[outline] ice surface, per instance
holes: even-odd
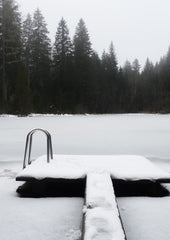
[[[170,196],[161,198],[137,197],[127,197],[117,198],[120,211],[127,238],[127,239],[132,240],[170,240]]]
[[[20,168],[20,164],[16,163],[0,163],[0,240],[12,240],[10,239],[18,240],[54,240],[58,239],[67,240],[80,240],[81,234],[81,227],[83,202],[83,198],[21,198],[16,195],[16,190],[19,185],[20,184],[15,181],[16,173]]]
[[[48,130],[52,136],[54,152],[57,154],[67,154],[72,155],[76,154],[85,155],[108,155],[117,154],[140,155],[147,157],[151,157],[165,159],[170,157],[170,149],[169,145],[170,141],[170,115],[148,114],[114,114],[112,115],[78,115],[74,116],[70,115],[54,115],[27,117],[0,117],[0,135],[1,157],[0,161],[22,161],[26,136],[28,132],[35,128],[43,128]],[[33,140],[32,158],[34,159],[46,153],[46,138],[41,134],[36,134]]]

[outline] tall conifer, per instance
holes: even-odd
[[[22,48],[21,35],[21,19],[17,4],[12,0],[1,0],[0,5],[0,19],[1,25],[0,23],[1,33],[0,32],[1,38],[0,43],[1,45],[0,50],[2,55],[1,60],[1,77],[2,75],[1,82],[2,87],[1,90],[2,94],[3,111],[7,111],[7,103],[11,103],[9,102],[12,101],[14,92],[13,91],[16,83],[17,65],[21,63]]]
[[[31,40],[32,55],[31,58],[32,58],[31,69],[31,88],[33,92],[34,98],[34,103],[37,109],[41,109],[41,111],[45,111],[45,105],[47,105],[49,93],[50,77],[50,68],[51,60],[50,58],[51,54],[51,50],[50,39],[48,38],[48,34],[47,25],[42,14],[38,8],[34,13],[33,20],[32,42]]]
[[[23,52],[23,56],[26,68],[27,74],[27,83],[30,88],[30,78],[32,63],[33,65],[32,58],[32,47],[33,33],[32,35],[33,26],[32,19],[30,14],[28,14],[24,22],[23,21],[22,30],[22,34]]]
[[[75,61],[76,77],[76,81],[77,88],[76,95],[78,104],[77,106],[77,110],[78,112],[82,112],[89,111],[90,107],[91,103],[90,105],[92,95],[91,88],[92,75],[91,70],[91,57],[93,52],[91,46],[91,44],[89,36],[88,31],[84,22],[81,18],[76,28],[76,30],[73,41],[74,45],[74,57]]]

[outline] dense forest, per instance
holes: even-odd
[[[56,32],[55,39],[51,41],[48,36],[48,31],[46,22],[40,10],[36,9],[33,15],[28,14],[25,20],[22,19],[17,4],[12,0],[0,0],[0,106],[0,113],[11,113],[21,115],[25,115],[31,112],[46,113],[116,113],[139,112],[160,112],[165,113],[170,112],[170,48],[164,57],[163,57],[154,65],[148,58],[142,70],[137,58],[131,63],[127,60],[123,66],[119,68],[115,53],[113,43],[111,42],[107,52],[104,51],[101,57],[92,48],[88,31],[83,18],[78,22],[73,39],[70,38],[66,21],[62,18],[59,23]]]

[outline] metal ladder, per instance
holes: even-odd
[[[52,146],[52,142],[50,133],[46,130],[39,128],[35,129],[34,129],[28,133],[26,140],[25,149],[23,165],[23,169],[26,168],[27,163],[28,165],[31,164],[32,161],[31,160],[32,141],[32,138],[34,133],[39,131],[44,133],[46,135],[47,139],[47,163],[51,162],[50,161],[50,156],[52,160],[53,158],[53,153]]]

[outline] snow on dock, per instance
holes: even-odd
[[[115,240],[124,240],[126,239],[125,235],[121,221],[113,188],[111,179],[109,174],[105,173],[88,173],[86,181],[86,194],[85,198],[84,217],[84,223],[83,240],[98,240],[96,239]]]
[[[125,240],[126,238],[115,196],[116,190],[114,192],[112,181],[133,181],[131,182],[147,180],[155,182],[160,181],[158,182],[165,181],[170,182],[170,174],[159,168],[152,163],[147,159],[141,156],[129,155],[99,155],[101,156],[93,155],[54,155],[50,162],[47,161],[47,156],[42,156],[29,164],[17,175],[16,180],[21,181],[26,181],[27,187],[26,185],[17,192],[24,196],[30,196],[29,189],[26,187],[31,188],[31,194],[35,192],[40,188],[40,191],[45,185],[45,193],[48,188],[45,184],[55,182],[54,186],[59,193],[60,189],[55,185],[57,182],[61,183],[63,189],[62,180],[66,181],[66,185],[74,180],[76,180],[86,182],[84,214],[82,237],[83,240]],[[27,185],[32,184],[31,187]]]
[[[21,181],[28,181],[34,179],[40,180],[48,178],[49,179],[78,179],[85,178],[87,174],[92,172],[101,173],[105,172],[109,173],[112,179],[119,179],[128,181],[149,180],[163,182],[170,182],[170,174],[165,171],[160,169],[144,157],[135,155],[79,155],[54,155],[53,159],[47,164],[47,157],[43,156],[39,157],[24,169],[17,175],[16,180]]]

